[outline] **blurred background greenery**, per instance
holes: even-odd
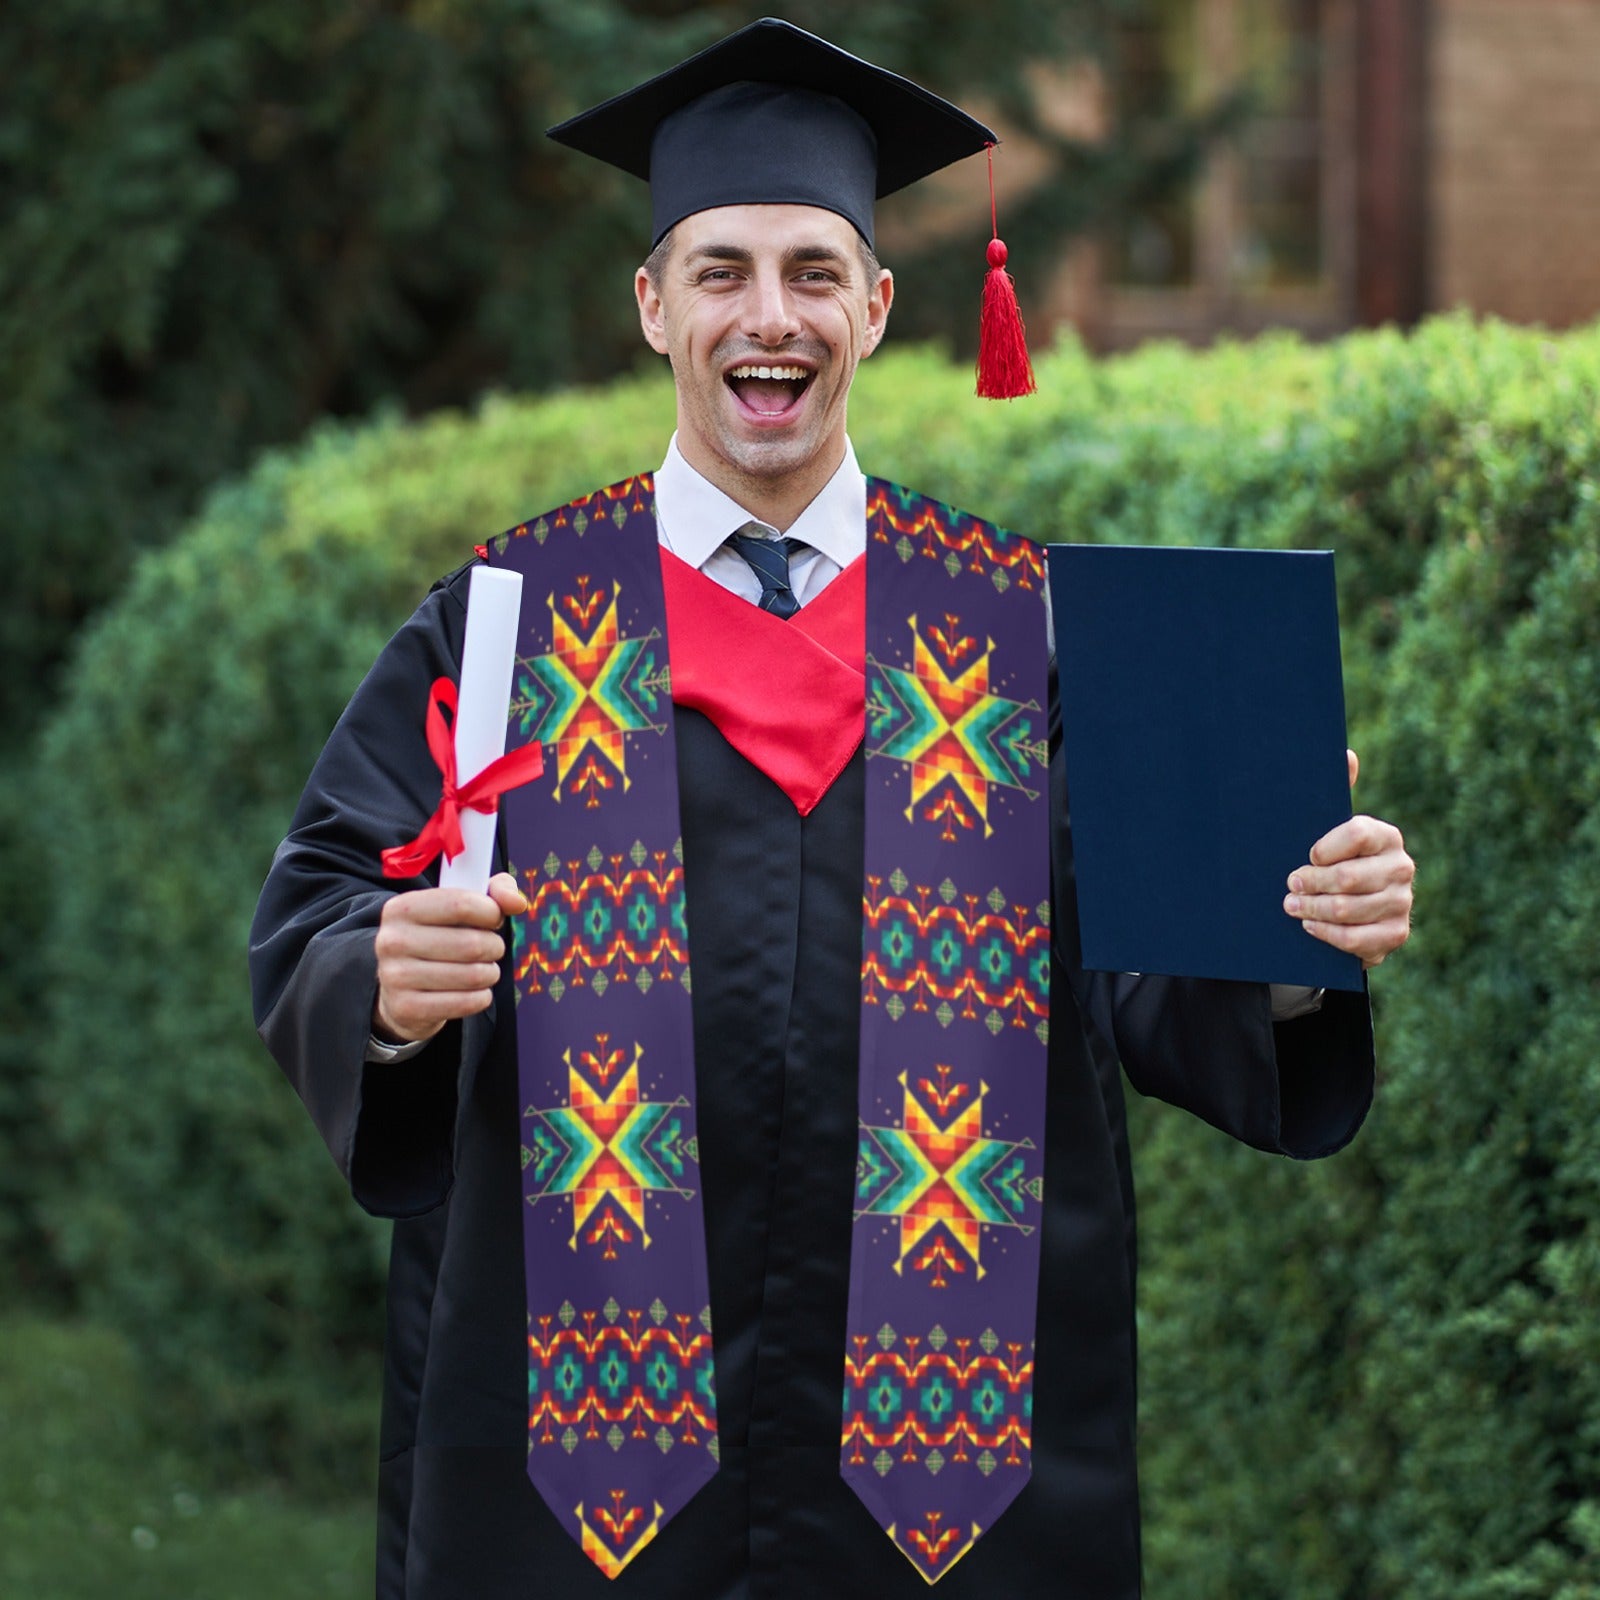
[[[665,376],[641,362],[626,285],[643,243],[641,194],[544,146],[542,127],[759,14],[755,7],[545,0],[53,0],[0,13],[0,490],[10,579],[0,635],[0,1594],[357,1595],[368,1587],[384,1236],[345,1197],[307,1120],[253,1037],[243,969],[244,931],[273,845],[344,697],[436,572],[543,506],[655,462],[671,425]],[[956,94],[1004,123],[1021,177],[1001,193],[1003,226],[1036,333],[1040,396],[979,406],[967,363],[987,209],[982,167],[883,218],[900,282],[892,347],[861,370],[853,434],[871,470],[1045,537],[1338,550],[1352,736],[1365,806],[1400,819],[1424,868],[1412,945],[1376,978],[1382,1078],[1356,1146],[1310,1169],[1275,1164],[1153,1105],[1135,1111],[1142,1196],[1142,1444],[1153,1600],[1600,1596],[1600,328],[1554,334],[1458,315],[1316,343],[1275,335],[1105,356],[1153,329],[1201,339],[1285,323],[1319,336],[1449,302],[1435,246],[1434,291],[1407,301],[1410,258],[1361,241],[1393,174],[1341,177],[1339,83],[1385,20],[1422,6],[1102,0],[913,7],[814,0],[785,14]]]

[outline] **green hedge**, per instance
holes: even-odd
[[[44,1098],[59,1148],[59,1170],[42,1209],[59,1257],[90,1311],[126,1330],[171,1396],[175,1413],[247,1463],[347,1477],[364,1473],[373,1424],[385,1233],[356,1214],[312,1128],[253,1034],[244,953],[253,904],[300,787],[345,698],[434,574],[470,556],[473,543],[549,496],[620,474],[637,453],[624,441],[656,435],[670,418],[670,397],[652,384],[540,407],[489,405],[475,422],[452,416],[411,431],[396,422],[319,434],[294,456],[269,456],[245,481],[216,495],[188,535],[142,564],[125,597],[91,633],[45,743],[44,780],[59,797],[48,835],[52,895]]]
[[[1450,1599],[1600,1595],[1599,1257],[1594,1227],[1600,1168],[1600,560],[1600,341],[1592,331],[1564,339],[1449,323],[1430,326],[1407,349],[1360,339],[1333,353],[1350,456],[1371,472],[1347,477],[1329,451],[1320,525],[1337,518],[1348,638],[1353,738],[1365,757],[1364,802],[1400,820],[1420,864],[1416,937],[1378,976],[1380,1100],[1367,1131],[1346,1156],[1303,1172],[1253,1160],[1172,1115],[1143,1118],[1145,1458],[1154,1594]]]
[[[1600,954],[1600,330],[1550,336],[1441,319],[1411,336],[1364,334],[1318,349],[1280,338],[1198,354],[1162,346],[1102,364],[1067,346],[1040,361],[1041,397],[1006,407],[970,401],[970,376],[929,351],[889,352],[861,370],[852,432],[867,467],[1038,535],[1105,540],[1337,548],[1353,741],[1363,753],[1362,804],[1400,821],[1421,864],[1417,937],[1375,980],[1383,1077],[1371,1125],[1347,1154],[1309,1169],[1256,1157],[1163,1107],[1135,1107],[1144,1254],[1141,1331],[1149,1591],[1156,1600],[1600,1595],[1598,1259],[1589,1222],[1600,1174],[1597,972]],[[62,1263],[92,1307],[120,1321],[193,1416],[266,1461],[359,1474],[372,1408],[381,1240],[354,1214],[303,1116],[250,1034],[241,953],[253,898],[305,771],[348,690],[430,577],[514,518],[658,458],[671,404],[663,382],[636,380],[603,393],[490,404],[479,417],[325,432],[215,498],[185,540],[153,559],[82,652],[73,692],[49,732],[46,780],[52,787],[49,1114],[59,1176],[46,1208]]]

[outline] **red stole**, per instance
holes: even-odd
[[[661,566],[671,650],[673,702],[704,712],[733,747],[782,787],[803,816],[814,808],[861,744],[865,723],[865,555],[858,557],[829,585],[788,620],[764,612],[663,548]]]

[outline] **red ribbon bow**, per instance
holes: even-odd
[[[487,765],[464,785],[458,786],[453,730],[458,706],[458,688],[449,678],[439,677],[430,687],[425,736],[432,756],[442,775],[442,795],[435,811],[413,842],[382,851],[382,864],[385,877],[408,878],[421,874],[441,853],[451,861],[464,849],[459,813],[466,807],[488,815],[496,812],[499,796],[540,776],[545,766],[541,744],[534,742],[511,751]],[[449,724],[442,712],[450,712]]]

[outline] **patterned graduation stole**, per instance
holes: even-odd
[[[928,1583],[941,1579],[1008,1505],[1030,1477],[1049,980],[1049,853],[1043,552],[1034,543],[874,479],[868,482],[867,802],[858,1159],[847,1337],[842,1468],[845,1479]]]
[[[877,480],[869,480],[864,930],[858,1164],[844,1389],[842,1474],[927,1581],[942,1577],[1023,1486],[1029,1473],[1048,980],[1048,849],[1042,552],[1033,543]],[[695,1120],[689,958],[665,617],[651,478],[641,475],[519,526],[494,541],[491,562],[526,573],[509,742],[545,745],[545,776],[504,800],[511,858],[532,905],[514,924],[529,1356],[528,1475],[557,1518],[607,1576],[616,1577],[717,1470],[714,1372]]]
[[[528,1314],[528,1472],[536,1488],[571,1536],[608,1577],[616,1577],[717,1470],[718,1445],[709,1299],[694,1110],[694,1072],[681,837],[664,612],[651,480],[632,479],[518,527],[494,543],[491,561],[526,574],[507,743],[542,742],[546,755],[544,777],[506,797],[509,854],[531,908],[513,922]]]

